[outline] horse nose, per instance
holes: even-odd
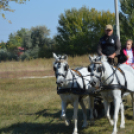
[[[64,82],[60,81],[62,82],[57,82],[56,80],[56,84],[62,84]]]

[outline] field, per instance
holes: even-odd
[[[54,75],[52,69],[52,65],[53,59],[39,59],[35,60],[20,62],[0,62],[0,78],[1,76],[0,83],[0,134],[71,134],[73,130],[73,121],[69,127],[65,126],[63,121],[60,119],[61,109],[60,102],[60,97],[57,95],[56,90],[55,78],[35,79],[18,79],[23,77],[38,76],[42,77],[43,76],[50,76]],[[89,127],[82,130],[82,112],[79,106],[78,118],[79,116],[78,122],[79,134],[110,134],[112,131],[112,127],[108,123],[107,119],[105,117],[100,119],[96,119],[94,127],[89,125]],[[118,130],[118,134],[134,134],[134,122],[132,119],[132,112],[131,101],[128,96],[128,100],[125,106],[126,128]],[[71,68],[75,68],[77,66],[87,66],[89,63],[88,56],[83,56],[81,57],[75,57],[73,58],[69,57],[69,64]],[[67,111],[67,116],[71,119],[73,114],[73,110],[70,105]],[[118,128],[120,124],[120,117],[118,123]]]

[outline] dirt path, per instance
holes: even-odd
[[[54,74],[53,70],[42,70],[44,71],[40,70],[36,70],[32,71],[24,70],[26,71],[12,71],[0,72],[0,79],[4,78],[5,79],[20,78],[25,78],[23,79],[30,78],[46,78],[50,76],[51,78],[53,76],[54,78]]]
[[[32,76],[30,77],[21,77],[18,79],[29,79],[42,78],[47,78],[56,77],[54,76],[42,76],[44,77],[36,76]]]

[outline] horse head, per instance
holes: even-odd
[[[55,73],[56,79],[57,77],[56,84],[59,86],[57,87],[62,87],[66,78],[68,73],[69,67],[67,60],[68,60],[68,56],[66,55],[60,56],[62,55],[57,56],[54,52],[53,54],[54,59],[55,57],[55,62],[53,64],[53,69]]]
[[[89,64],[88,69],[88,70],[91,74],[92,78],[92,85],[96,87],[97,87],[100,85],[101,77],[102,79],[104,72],[105,74],[105,68],[103,64],[105,62],[107,62],[107,57],[103,55],[104,56],[96,56],[94,55],[93,57],[89,55],[90,66]]]

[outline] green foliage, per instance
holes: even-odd
[[[36,26],[38,27],[33,27],[30,29],[21,28],[21,29],[14,33],[12,33],[9,35],[9,39],[7,43],[6,42],[6,47],[9,53],[11,53],[8,55],[17,55],[18,51],[18,47],[20,47],[24,48],[25,53],[20,57],[22,60],[27,59],[36,58],[40,57],[38,56],[39,54],[41,58],[42,57],[50,57],[45,54],[45,56],[43,52],[43,51],[47,52],[48,48],[51,49],[53,44],[55,43],[53,39],[49,38],[49,36],[50,30],[45,26]],[[43,53],[42,55],[41,53],[39,52]],[[50,51],[49,54],[50,55]],[[44,47],[45,46],[47,47]],[[45,49],[47,50],[44,50]]]
[[[4,61],[7,60],[7,56],[8,58],[6,50],[2,49],[0,49],[0,61]]]
[[[51,39],[48,38],[50,32],[49,28],[48,30],[45,26],[36,26],[38,27],[33,27],[29,30],[31,31],[27,33],[24,39],[23,44],[22,46],[24,47],[26,51],[25,52],[21,57],[22,60],[27,59],[36,58],[45,56],[47,56],[39,53],[42,52],[40,53],[44,52],[42,51],[43,49],[41,48],[44,48],[44,45],[48,45],[47,46],[51,45]]]
[[[121,41],[123,45],[124,45],[127,39],[133,39],[134,41],[134,0],[120,0],[121,6],[120,19],[121,35]]]
[[[44,40],[44,44],[41,48],[40,46],[39,53],[38,52],[39,56],[38,54],[39,58],[44,58],[44,57],[48,58],[52,57],[52,52],[56,52],[56,48],[55,44],[56,44],[54,39],[48,38],[47,38]]]
[[[1,16],[5,19],[6,19],[5,15],[6,14],[2,13],[1,12],[4,11],[14,12],[14,10],[10,8],[9,3],[11,2],[15,2],[19,4],[23,4],[27,1],[31,1],[29,0],[0,0],[0,11]],[[10,22],[12,21],[8,20],[9,23],[12,23]]]
[[[58,34],[55,39],[56,39],[57,44],[57,48],[62,52],[60,53],[66,53],[72,55],[80,54],[81,55],[90,52],[95,52],[96,50],[96,46],[98,42],[100,37],[104,34],[104,28],[106,24],[111,24],[113,25],[115,21],[115,18],[114,13],[110,13],[109,11],[104,11],[100,12],[96,10],[93,7],[90,11],[88,8],[84,7],[82,7],[82,8],[78,10],[73,8],[73,9],[65,11],[65,14],[61,14],[59,18],[59,26],[57,27],[58,33]]]
[[[29,30],[24,28],[21,28],[21,29],[14,33],[15,34],[11,33],[9,36],[9,41],[7,43],[10,47],[10,45],[14,45],[18,47],[21,46],[23,47],[25,44],[25,39],[27,36],[29,32],[31,34]]]
[[[0,45],[0,49],[6,50],[6,43],[5,42],[1,42]]]
[[[45,27],[47,26],[36,26],[38,27],[33,27],[31,28],[32,34],[31,35],[33,47],[35,44],[35,46],[38,45],[40,47],[42,47],[44,44],[46,37],[47,39],[50,33],[50,30]]]

